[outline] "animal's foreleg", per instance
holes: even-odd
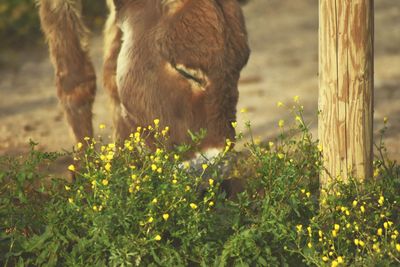
[[[122,32],[116,23],[116,10],[113,1],[108,0],[107,3],[110,13],[105,26],[104,33],[104,57],[103,80],[103,84],[111,98],[113,109],[113,122],[115,131],[114,134],[115,139],[120,141],[126,139],[129,134],[129,127],[127,127],[126,123],[122,116],[121,107],[116,78],[117,62],[118,57],[121,47]]]
[[[92,105],[95,97],[96,87],[96,78],[94,68],[89,58],[87,40],[88,32],[81,18],[81,0],[39,0],[40,5],[39,9],[42,28],[46,36],[48,43],[52,62],[55,68],[57,93],[64,110],[67,120],[71,127],[77,142],[82,141],[86,136],[93,137],[92,116]]]

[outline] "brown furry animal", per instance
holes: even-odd
[[[138,126],[145,126],[151,124],[155,118],[160,119],[161,126],[170,126],[170,145],[189,142],[188,130],[195,132],[203,129],[207,129],[207,136],[201,144],[201,149],[223,147],[227,138],[233,139],[235,133],[231,123],[236,120],[236,107],[238,99],[238,91],[237,86],[241,70],[248,60],[249,52],[246,29],[241,9],[237,0],[107,0],[110,13],[105,30],[104,85],[114,102],[114,122],[116,139],[123,140]],[[91,110],[95,95],[95,72],[88,55],[87,41],[87,31],[81,20],[81,6],[79,0],[40,0],[40,17],[43,30],[48,40],[52,62],[55,67],[58,95],[77,141],[81,141],[84,137],[93,135]]]

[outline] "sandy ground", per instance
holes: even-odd
[[[316,0],[252,0],[244,8],[252,51],[250,61],[242,73],[242,81],[240,85],[240,97],[238,109],[248,108],[249,112],[245,116],[239,113],[239,122],[248,119],[252,122],[254,134],[264,140],[271,140],[277,133],[277,120],[288,118],[289,113],[276,106],[277,102],[291,103],[293,96],[298,95],[305,108],[306,121],[311,123],[313,131],[316,135],[317,119],[318,73],[318,5]],[[56,97],[52,67],[45,47],[14,51],[0,51],[0,155],[9,154],[15,155],[27,151],[29,138],[40,143],[39,148],[48,151],[71,150],[73,142]],[[376,39],[375,70],[375,132],[377,133],[385,116],[389,117],[389,128],[385,140],[391,158],[400,160],[400,72],[400,1],[386,0],[376,0]],[[105,123],[111,127],[111,116],[107,97],[101,85],[99,77],[97,98],[94,107],[95,118],[94,125]],[[99,74],[101,69],[102,40],[100,36],[93,36],[91,54]],[[110,133],[108,128],[106,135]]]

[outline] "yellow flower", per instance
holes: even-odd
[[[282,153],[278,153],[277,155],[279,159],[283,159],[284,158],[284,154]]]
[[[281,129],[282,128],[284,127],[284,122],[285,124],[284,120],[280,119],[282,120],[279,120],[278,125]]]
[[[159,148],[157,148],[156,151],[156,155],[159,155],[163,153],[163,150]]]
[[[322,237],[323,235],[323,233],[320,229],[318,232],[319,237]]]
[[[109,182],[107,179],[103,179],[102,182],[103,185],[106,186],[110,183]]]
[[[284,105],[283,102],[279,101],[277,103],[277,107],[282,107]]]
[[[193,209],[197,209],[198,207],[196,204],[192,203],[190,203],[190,207]]]
[[[129,187],[129,191],[128,189],[129,193],[133,193],[134,192],[134,188],[132,187],[133,186]]]
[[[83,144],[80,142],[78,142],[76,148],[77,146],[78,151],[79,150],[83,147]]]
[[[107,155],[106,157],[108,160],[112,160],[114,156],[114,152],[110,151]]]
[[[381,207],[384,203],[384,197],[382,196],[381,195],[378,201],[378,203]]]
[[[400,244],[397,243],[396,245],[396,249],[399,253],[400,251]]]
[[[313,235],[312,234],[312,230],[310,226],[308,226],[307,229],[309,236]]]
[[[365,207],[362,205],[360,208],[361,212],[364,213],[365,211]]]
[[[354,243],[357,247],[359,244],[359,240],[358,239],[354,239]]]
[[[185,191],[190,191],[191,189],[191,187],[190,186],[186,186],[185,189]]]
[[[330,259],[326,256],[323,256],[322,259],[325,263],[326,262]]]
[[[362,247],[364,247],[365,243],[364,241],[360,240],[359,241],[359,245]]]
[[[91,208],[95,211],[99,210],[98,209],[96,205],[95,205]]]
[[[109,144],[108,145],[109,150],[110,149],[114,149],[115,147],[115,143],[111,143]]]
[[[75,171],[76,170],[74,164],[73,166],[72,164],[68,166],[68,170],[73,171]]]
[[[307,244],[308,248],[312,248],[312,243],[310,242]]]
[[[154,220],[153,216],[152,218],[151,216],[148,220],[149,223],[152,223]]]
[[[373,244],[372,248],[376,251],[379,252],[380,250],[379,245],[380,244],[377,243]]]
[[[332,236],[335,237],[337,236],[337,231],[336,230],[332,230]]]
[[[156,166],[158,165],[152,164],[151,167],[152,171],[156,171],[158,167]]]
[[[165,214],[162,215],[162,216],[164,220],[168,220],[169,216],[169,214],[167,213]]]
[[[158,173],[162,173],[162,168],[160,166],[157,170]]]
[[[385,124],[388,122],[388,118],[386,117],[385,116],[383,120]]]
[[[159,241],[162,239],[160,235],[156,235],[154,239],[154,240]]]
[[[99,127],[101,129],[105,129],[106,127],[106,125],[104,124],[100,124]]]
[[[105,170],[109,172],[111,169],[111,165],[108,161],[105,166],[104,165]]]
[[[309,198],[311,195],[311,193],[310,192],[306,192],[306,196]]]
[[[212,186],[213,186],[214,182],[214,180],[213,179],[209,179],[209,185]]]
[[[355,199],[352,203],[353,207],[356,207],[358,203]]]
[[[317,147],[318,151],[321,152],[323,151],[323,147],[322,144],[318,144]]]
[[[74,202],[73,198],[68,198],[68,202],[72,204]]]
[[[247,108],[242,108],[240,111],[240,113],[247,113],[248,112]]]
[[[299,101],[299,96],[297,95],[293,97],[294,102],[298,103]]]
[[[331,267],[337,267],[339,263],[335,260],[333,262],[332,260]]]
[[[66,191],[70,191],[71,188],[69,186],[65,185],[65,189]]]
[[[190,163],[186,161],[183,163],[183,165],[184,169],[188,169],[190,167]]]
[[[296,121],[301,122],[302,122],[302,120],[300,116],[296,116],[295,119]]]
[[[343,259],[340,255],[337,259],[337,261],[339,264],[343,263]]]
[[[298,225],[296,225],[297,232],[301,232],[302,230],[302,225],[300,224]]]
[[[237,122],[235,121],[233,122],[231,122],[232,127],[235,129],[237,126]]]
[[[383,225],[386,230],[388,227],[388,223],[386,222],[385,221]]]
[[[173,184],[176,184],[177,182],[176,178],[175,180],[174,178],[172,181]]]
[[[339,231],[340,227],[338,224],[334,224],[334,229],[337,231]]]
[[[212,201],[210,201],[208,205],[211,207],[214,206],[214,202]]]
[[[159,119],[154,119],[154,121],[153,121],[155,126],[158,126],[160,121]]]
[[[382,228],[379,228],[377,231],[377,235],[380,236],[382,236],[383,232]]]
[[[203,170],[207,169],[208,165],[206,164],[202,164],[202,168]]]
[[[274,146],[274,142],[271,141],[268,143],[270,148],[272,148]]]
[[[136,180],[137,179],[137,175],[136,174],[132,174],[131,177],[132,180]]]

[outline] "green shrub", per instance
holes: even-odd
[[[40,25],[37,6],[35,0],[3,0],[0,4],[0,39],[2,40],[0,47],[19,47],[27,44],[31,46],[32,44],[42,40],[42,35],[40,29]],[[93,29],[99,29],[103,23],[107,12],[105,5],[105,1],[97,1],[93,0],[89,1],[82,1],[84,18],[88,26]]]
[[[320,155],[321,149],[313,139],[302,117],[302,108],[297,106],[292,111],[294,115],[294,127],[284,132],[284,122],[280,120],[281,134],[274,142],[259,143],[251,139],[240,152],[224,150],[218,157],[200,163],[183,161],[189,146],[182,146],[169,151],[163,145],[170,129],[159,129],[159,121],[145,129],[140,128],[121,146],[99,140],[86,140],[87,144],[77,144],[75,155],[76,164],[67,167],[75,174],[76,181],[70,184],[61,179],[48,180],[44,166],[59,156],[59,154],[38,152],[33,147],[27,158],[0,158],[0,262],[7,266],[21,265],[101,266],[105,265],[140,266],[304,266],[308,265],[327,266],[345,265],[360,266],[376,265],[391,266],[398,264],[400,254],[399,235],[399,166],[382,159],[376,161],[376,180],[367,181],[362,185],[354,181],[346,184],[339,181],[319,195],[318,174],[321,169]],[[227,198],[226,182],[246,181],[246,189],[232,197]],[[156,138],[157,149],[150,150],[143,141],[149,134]],[[193,135],[194,142],[200,140],[203,135]],[[227,148],[231,141],[227,140]]]

